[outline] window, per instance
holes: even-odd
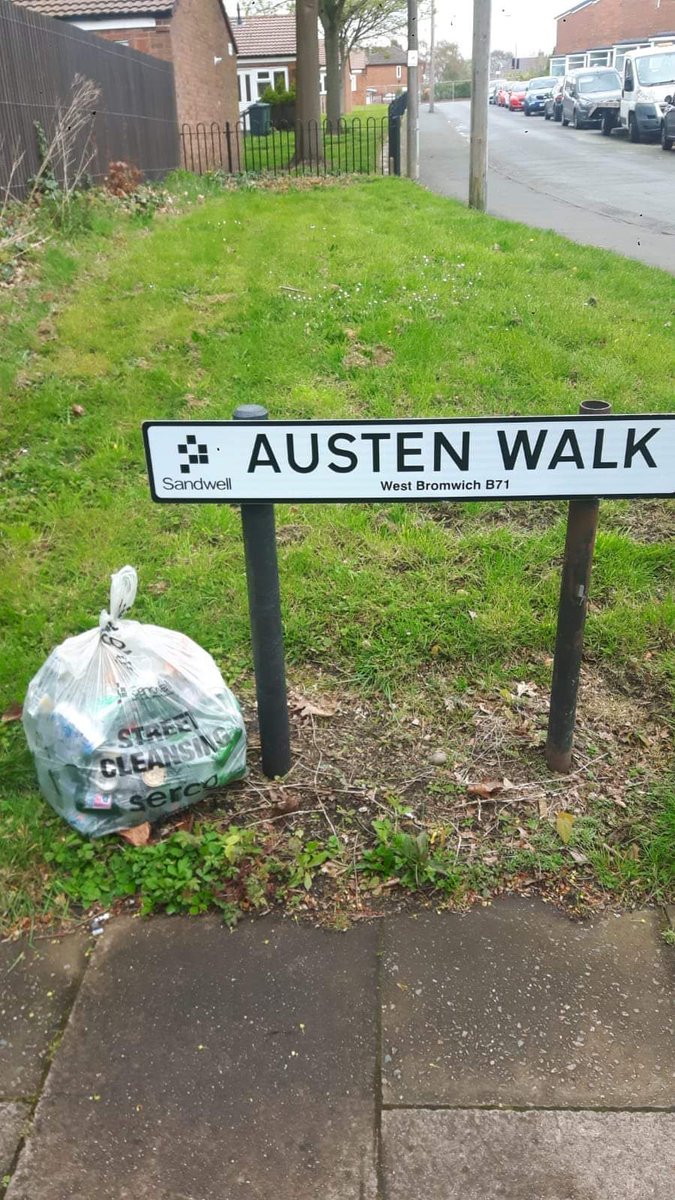
[[[245,95],[246,101],[250,102],[252,98],[251,88],[251,84],[250,75],[246,74],[244,78],[245,78]]]
[[[276,70],[274,73],[274,86],[276,90],[287,89],[287,79],[285,70]]]
[[[321,70],[320,75],[320,94],[325,96],[326,92],[326,72]]]
[[[568,57],[567,66],[567,70],[571,71],[582,68],[586,65],[586,58],[585,54],[576,54]]]
[[[271,78],[269,70],[263,72],[259,71],[256,73],[257,77],[257,99],[260,99],[266,88],[270,86]]]
[[[604,71],[599,71],[591,74],[580,76],[578,83],[578,89],[580,94],[591,94],[608,92],[614,89],[619,89],[621,85],[619,76],[615,71],[609,70]]]
[[[241,77],[239,74],[237,77],[238,96],[238,100],[241,104],[242,97],[241,90]]]
[[[589,66],[608,66],[609,62],[610,52],[606,50],[604,51],[594,51],[589,54]]]
[[[350,86],[352,92],[356,91],[357,87],[357,82],[355,74],[351,73],[350,76]]]
[[[630,59],[625,62],[624,90],[629,91],[634,91],[634,80],[633,67]]]
[[[614,64],[618,71],[622,71],[626,55],[636,49],[636,46],[623,46],[623,47],[615,49],[615,62]]]
[[[396,78],[397,80],[401,80],[402,76],[402,66],[397,64],[396,69]]]
[[[636,61],[636,71],[640,83],[645,86],[654,86],[670,84],[675,82],[675,50],[667,51],[663,50]]]

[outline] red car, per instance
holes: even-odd
[[[522,110],[523,108],[527,87],[526,83],[518,83],[514,84],[509,97],[508,106],[510,111]]]

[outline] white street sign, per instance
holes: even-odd
[[[144,422],[143,431],[152,498],[160,502],[313,502],[538,499],[605,497],[673,496],[675,492],[675,414],[643,416],[594,416],[375,421],[308,421]]]

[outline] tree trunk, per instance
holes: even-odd
[[[343,76],[340,49],[339,29],[325,17],[322,18],[325,38],[326,70],[326,114],[328,123],[336,133],[343,110]]]
[[[317,168],[323,159],[320,95],[320,81],[318,35],[318,0],[296,0],[296,28],[297,50],[296,87],[296,146],[294,163]]]

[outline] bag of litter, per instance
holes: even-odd
[[[137,572],[128,566],[112,576],[110,611],[102,611],[98,628],[70,638],[54,650],[29,685],[23,712],[24,729],[35,763],[41,791],[50,804],[80,833],[94,837],[160,818],[186,808],[246,773],[246,733],[239,706],[224,682],[213,658],[188,637],[178,632],[124,618],[136,596]]]

